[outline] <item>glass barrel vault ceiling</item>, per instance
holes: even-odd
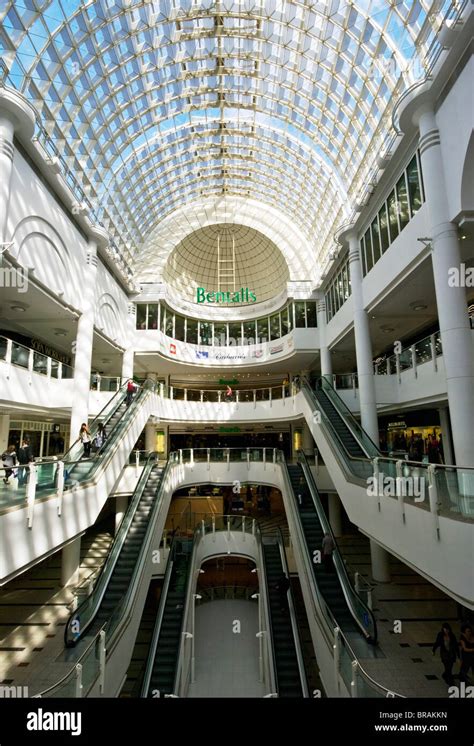
[[[426,72],[427,61],[437,45],[437,35],[444,18],[461,3],[449,0],[165,0],[153,2],[137,0],[3,0],[0,4],[0,51],[7,83],[22,91],[38,110],[40,124],[81,184],[94,217],[108,229],[128,267],[133,267],[153,230],[174,211],[198,200],[245,198],[283,212],[306,238],[315,267],[325,263],[335,229],[350,216],[353,201],[365,182],[389,131],[392,107],[400,93]]]

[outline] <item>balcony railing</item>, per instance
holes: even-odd
[[[73,368],[69,365],[61,362],[53,358],[21,344],[4,336],[0,336],[0,361],[25,369],[33,373],[37,373],[49,378],[60,379],[73,379]]]

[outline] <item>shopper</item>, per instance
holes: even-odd
[[[463,624],[461,628],[461,633],[459,645],[460,649],[461,666],[460,671],[460,681],[463,682],[470,683],[468,675],[470,671],[474,672],[474,637],[471,625],[469,624]]]
[[[91,435],[88,427],[87,423],[82,423],[79,433],[78,441],[80,441],[83,445],[83,458],[89,458],[91,449],[92,441]]]
[[[103,422],[99,422],[97,432],[94,441],[94,445],[98,453],[103,446],[104,446],[107,436],[106,428]]]
[[[23,486],[27,482],[29,471],[27,467],[28,464],[34,461],[33,451],[27,438],[23,438],[22,442],[17,454],[18,462],[20,466],[18,472],[18,485]]]
[[[444,667],[444,671],[442,677],[448,685],[452,685],[453,681],[452,669],[456,660],[459,656],[459,647],[455,636],[452,631],[451,627],[448,623],[444,623],[441,628],[432,649],[434,656],[438,648],[440,648],[440,656]]]
[[[127,407],[131,404],[135,391],[135,385],[132,379],[129,379],[126,390],[126,403]]]
[[[322,545],[322,556],[323,562],[326,572],[331,572],[333,568],[333,564],[332,555],[335,548],[335,544],[332,536],[328,533],[326,533],[323,538]]]
[[[435,434],[429,436],[427,452],[428,454],[428,459],[429,463],[440,464],[441,462],[439,450],[439,444]]]
[[[3,478],[4,484],[9,484],[9,479],[13,473],[13,467],[16,467],[17,459],[14,445],[10,445],[7,449],[2,455],[2,461],[5,468],[5,473]]]

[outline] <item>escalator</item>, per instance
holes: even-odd
[[[95,634],[114,616],[130,585],[140,554],[156,500],[162,481],[164,469],[158,465],[153,455],[148,460],[108,556],[97,581],[92,595],[87,598],[70,617],[65,628],[65,642],[68,647],[74,646],[85,633]]]
[[[157,617],[142,689],[142,698],[155,697],[168,695],[173,693],[177,670],[177,666],[183,632],[182,628],[193,545],[192,539],[183,539],[176,536],[171,548]]]
[[[301,678],[305,674],[300,671],[295,641],[296,618],[292,604],[288,602],[288,598],[284,601],[278,585],[287,575],[283,566],[279,543],[262,542],[262,546],[264,557],[268,595],[270,603],[270,615],[275,664],[275,672],[279,697],[290,698],[301,698],[307,696],[307,690]],[[294,625],[293,627],[291,613],[293,617]]]
[[[344,563],[337,547],[333,553],[333,565],[329,570],[320,562],[313,562],[314,552],[321,551],[323,538],[326,533],[332,533],[308,466],[304,469],[301,464],[287,466],[288,472],[299,513],[300,520],[312,566],[315,581],[322,596],[337,624],[344,633],[353,640],[361,639],[365,642],[375,644],[377,639],[377,631],[375,619],[371,611],[355,592],[348,578]],[[311,479],[311,487],[307,481]]]
[[[323,412],[337,438],[344,447],[348,455],[354,458],[373,458],[381,455],[380,451],[367,434],[331,385],[324,377],[318,380],[315,390],[311,389],[309,383],[305,382],[305,390],[318,405]]]

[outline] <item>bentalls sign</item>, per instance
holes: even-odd
[[[254,303],[257,301],[257,297],[255,293],[247,288],[242,288],[238,291],[214,291],[208,292],[203,288],[199,287],[196,289],[197,303]]]

